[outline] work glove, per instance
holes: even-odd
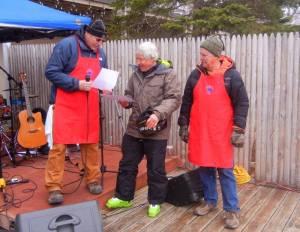
[[[179,131],[179,135],[183,142],[184,141],[186,143],[188,143],[189,136],[188,127],[187,125],[184,125],[180,127]]]
[[[231,138],[231,142],[233,146],[238,147],[243,147],[244,143],[244,129],[240,128],[236,126],[235,127],[234,125],[232,134]]]

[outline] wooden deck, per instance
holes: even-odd
[[[143,187],[146,183],[145,162],[142,162],[137,182],[137,188],[141,188],[136,193],[134,201],[134,207],[129,209],[109,210],[104,207],[106,200],[113,195],[114,191],[116,174],[110,173],[105,174],[104,191],[101,195],[97,196],[89,194],[86,189],[84,184],[78,184],[78,169],[74,164],[78,158],[77,154],[71,156],[72,162],[67,164],[68,171],[65,178],[66,186],[65,191],[70,193],[65,196],[65,201],[63,205],[77,203],[89,200],[98,200],[103,221],[104,232],[132,232],[147,231],[151,232],[170,231],[183,231],[187,232],[202,231],[210,232],[227,231],[223,228],[222,211],[222,197],[219,196],[218,210],[202,217],[193,216],[193,211],[196,205],[192,205],[184,207],[176,207],[165,202],[162,206],[161,214],[156,218],[152,219],[147,217],[147,187]],[[260,231],[272,232],[283,231],[300,231],[300,193],[282,190],[282,189],[260,186],[253,184],[238,185],[238,192],[241,209],[241,226],[234,231],[247,231],[251,232]],[[1,204],[2,208],[0,215],[0,226],[7,229],[17,214],[33,211],[51,208],[47,203],[47,193],[43,185],[44,169],[46,158],[38,157],[25,161],[20,165],[15,168],[5,167],[3,171],[4,177],[18,176],[30,179],[30,183],[8,187],[6,191],[9,195],[9,200],[8,204]],[[118,162],[120,158],[120,150],[107,147],[106,154],[106,162],[111,170],[117,170]],[[170,176],[175,176],[187,171],[180,168],[170,173],[177,165],[176,159],[169,158],[165,164]],[[74,180],[76,182],[70,186],[66,183],[73,183]],[[220,194],[220,189],[218,185],[218,191]]]
[[[149,231],[154,232],[162,231],[166,232],[181,231],[189,232],[200,231],[212,232],[223,231],[231,231],[223,228],[222,211],[222,206],[221,195],[219,198],[218,210],[202,217],[194,216],[193,211],[196,205],[192,205],[185,207],[178,207],[165,203],[162,206],[161,214],[156,219],[151,219],[147,217],[147,186],[136,192],[134,203],[134,207],[130,209],[122,209],[110,211],[106,209],[102,210],[103,225],[105,232],[125,231],[132,232]],[[246,231],[250,232],[263,231],[268,232],[287,231],[292,232],[300,231],[300,193],[282,190],[282,189],[260,186],[253,184],[238,185],[238,192],[241,210],[240,215],[240,227],[233,231]],[[173,175],[179,174],[183,171],[181,169],[171,173]]]
[[[11,163],[7,156],[3,157],[3,163],[5,166],[3,169],[3,178],[7,181],[14,177],[21,179],[28,179],[28,183],[10,185],[6,186],[2,193],[0,193],[0,232],[1,228],[8,229],[14,222],[16,215],[41,210],[45,210],[55,207],[49,205],[47,201],[48,193],[44,185],[44,170],[47,159],[47,156],[33,155],[21,160],[16,167],[12,167]],[[80,156],[78,152],[70,152],[68,161],[65,162],[65,171],[63,185],[64,199],[64,203],[59,206],[63,206],[93,200],[97,200],[101,209],[103,208],[106,201],[113,196],[115,189],[116,177],[116,173],[106,172],[103,179],[103,192],[99,195],[92,195],[87,190],[85,182],[80,173]],[[104,163],[109,171],[118,171],[118,164],[121,157],[121,151],[119,147],[104,146]],[[146,161],[144,158],[139,166],[139,173],[137,179],[136,188],[139,189],[147,185]],[[165,165],[167,172],[174,170],[180,165],[180,159],[176,156],[167,156]]]

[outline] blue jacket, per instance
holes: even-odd
[[[84,38],[85,27],[82,27],[76,34],[63,39],[54,47],[53,52],[49,60],[45,70],[45,75],[48,80],[52,83],[49,104],[55,104],[56,90],[58,87],[63,89],[66,91],[71,92],[79,90],[79,80],[73,78],[68,75],[73,71],[77,62],[78,54],[78,50],[76,36],[79,40],[79,44],[81,51],[81,55],[85,57],[96,57],[96,53],[91,50],[85,43]],[[99,65],[104,68],[107,68],[107,60],[103,48],[99,48],[100,56]]]

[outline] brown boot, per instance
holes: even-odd
[[[194,214],[199,216],[203,216],[217,209],[217,207],[215,205],[207,203],[203,203],[203,204],[199,206],[196,209],[195,207]]]
[[[48,203],[51,205],[57,204],[61,204],[63,202],[64,198],[62,192],[59,190],[53,190],[55,191],[50,191],[49,194]]]
[[[95,182],[91,182],[93,183],[89,183],[87,186],[88,189],[90,193],[96,195],[101,193],[102,191],[102,187],[99,183]]]
[[[224,220],[225,228],[232,229],[236,229],[239,225],[240,224],[239,221],[239,216],[237,212],[225,212],[223,218],[224,216]]]

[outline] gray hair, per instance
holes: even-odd
[[[151,59],[157,60],[158,58],[158,50],[155,44],[151,42],[144,42],[140,44],[136,52],[139,53],[140,53],[145,57],[143,58],[149,59],[153,58]]]

